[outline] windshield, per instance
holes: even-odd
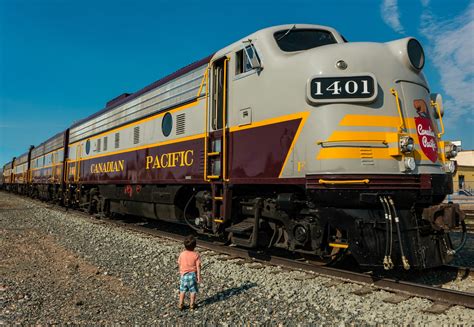
[[[292,29],[279,31],[274,34],[274,37],[277,43],[281,50],[287,52],[291,52],[305,50],[325,45],[337,43],[330,31],[311,29]]]

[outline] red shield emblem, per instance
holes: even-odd
[[[438,150],[437,143],[434,130],[433,130],[431,122],[429,118],[419,117],[414,117],[418,138],[420,146],[423,152],[433,163],[437,161],[438,155]]]

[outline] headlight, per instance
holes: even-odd
[[[449,160],[449,161],[445,163],[445,171],[449,172],[454,175],[456,171],[457,166],[456,161],[453,161]]]
[[[412,137],[406,136],[402,136],[400,139],[400,148],[403,153],[409,153],[413,151],[414,149],[414,141]]]
[[[457,156],[458,150],[457,146],[453,144],[449,144],[445,146],[445,154],[447,159],[453,158]]]
[[[407,45],[407,49],[408,57],[410,61],[411,64],[415,69],[420,70],[423,68],[425,61],[424,53],[423,49],[421,45],[417,40],[412,38],[408,41]]]
[[[406,157],[404,161],[405,167],[408,170],[413,171],[416,167],[416,163],[414,158],[412,157]]]

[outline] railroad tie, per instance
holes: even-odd
[[[423,312],[435,314],[441,314],[447,311],[452,305],[447,303],[441,302],[433,302],[431,306],[427,308],[422,310]]]
[[[412,297],[412,296],[400,293],[392,293],[389,297],[382,299],[382,301],[387,303],[396,304],[400,303]]]

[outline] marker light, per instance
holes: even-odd
[[[457,156],[458,150],[457,146],[453,144],[447,144],[445,147],[445,154],[447,159],[453,158]]]
[[[405,167],[408,170],[413,171],[416,167],[416,163],[414,158],[412,157],[406,157],[404,161]]]
[[[409,153],[413,151],[414,149],[414,141],[412,137],[406,136],[402,136],[400,139],[400,146],[401,152],[405,153]]]

